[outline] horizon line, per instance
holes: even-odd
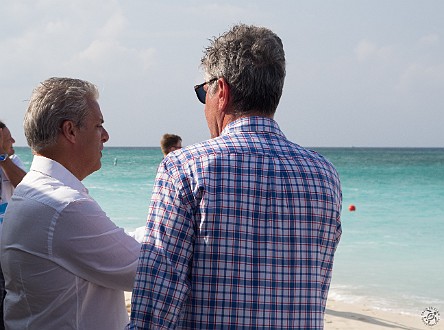
[[[391,149],[389,148],[398,149],[444,149],[444,146],[438,147],[440,146],[302,146],[300,147],[307,148],[347,148],[352,149],[367,148],[378,149],[376,148],[385,149]],[[160,146],[122,146],[115,145],[111,146],[104,146],[104,149],[111,148],[159,148],[160,150]],[[31,148],[28,146],[21,146],[15,145],[14,148]]]

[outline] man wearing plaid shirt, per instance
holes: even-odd
[[[285,75],[285,57],[282,42],[278,36],[268,29],[240,24],[212,41],[201,60],[207,81],[194,87],[198,98],[205,106],[205,114],[212,139],[170,153],[161,163],[156,178],[133,292],[130,329],[322,329],[325,307],[332,271],[334,253],[341,235],[340,215],[342,199],[338,175],[333,165],[320,155],[288,141],[273,118],[282,93]]]

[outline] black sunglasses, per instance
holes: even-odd
[[[217,80],[219,78],[214,78],[201,84],[193,86],[196,93],[197,97],[201,103],[205,104],[206,100],[206,93],[207,93],[204,88],[205,84],[209,84]]]

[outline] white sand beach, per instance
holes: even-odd
[[[433,330],[444,329],[444,322],[440,321],[434,326],[428,326],[424,324],[421,318],[420,312],[416,315],[404,314],[397,312],[380,310],[369,306],[364,303],[349,303],[341,302],[329,299],[326,308],[324,330],[350,330],[397,329],[420,330],[429,329]]]
[[[423,323],[420,313],[417,315],[403,314],[395,312],[379,310],[368,306],[364,303],[352,304],[337,301],[329,299],[327,304],[324,327],[325,330],[379,330],[386,329],[423,330],[427,329],[434,330],[444,330],[444,322],[441,320],[436,326],[428,326]],[[125,292],[126,302],[128,311],[130,310],[131,298],[131,292]]]

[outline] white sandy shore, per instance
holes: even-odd
[[[421,318],[421,312],[418,312],[418,315],[402,314],[398,312],[386,311],[380,310],[370,307],[364,303],[348,303],[336,301],[329,299],[327,303],[324,326],[324,330],[347,330],[398,329],[421,330],[427,329],[434,330],[440,330],[444,329],[444,323],[442,319],[434,326],[428,326],[424,324]]]
[[[427,326],[422,322],[420,313],[416,315],[403,314],[395,312],[385,311],[375,309],[368,306],[364,303],[352,304],[336,301],[329,299],[327,304],[324,327],[325,330],[371,330],[376,329],[380,330],[385,329],[424,330],[426,329],[433,330],[444,330],[444,319],[434,326]],[[131,293],[125,292],[126,301],[128,312],[130,309],[131,297]]]

